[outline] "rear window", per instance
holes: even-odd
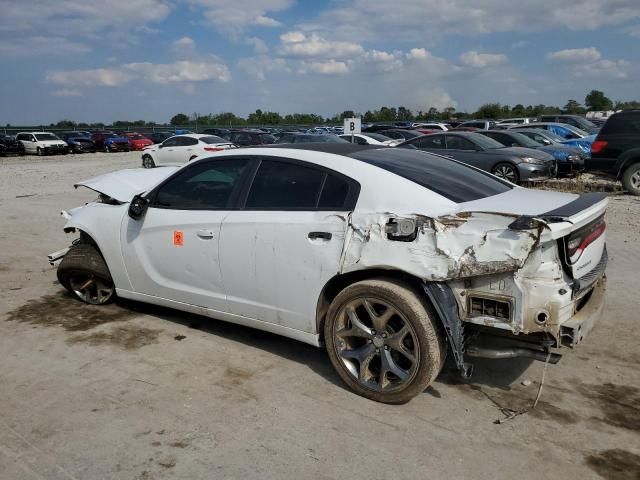
[[[640,135],[640,114],[636,115],[617,115],[613,114],[607,121],[602,128],[601,135],[616,134],[631,134]]]
[[[414,150],[402,149],[390,149],[386,150],[365,150],[348,155],[354,158],[363,161],[403,177],[428,189],[456,203],[461,203],[488,197],[509,191],[514,187],[510,184],[482,171],[477,170],[457,161]]]

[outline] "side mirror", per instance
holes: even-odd
[[[134,196],[129,205],[128,214],[132,219],[137,220],[141,219],[144,216],[149,205],[149,200],[145,198],[140,194]]]

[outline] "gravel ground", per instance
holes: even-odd
[[[424,394],[403,406],[384,406],[356,396],[344,387],[332,369],[324,351],[266,333],[168,310],[128,302],[95,309],[70,299],[56,282],[55,269],[46,263],[45,254],[68,245],[59,211],[93,199],[95,193],[72,189],[73,182],[109,171],[140,166],[140,152],[57,157],[0,159],[0,419],[0,479],[8,479],[313,478],[508,479],[579,478],[640,479],[640,363],[638,320],[639,225],[640,199],[624,195],[612,196],[607,218],[609,258],[608,310],[585,343],[549,369],[539,408],[500,425],[493,422],[504,417],[503,408],[518,409],[531,404],[544,366],[525,360],[505,362],[477,361],[475,377],[466,382],[445,371]]]

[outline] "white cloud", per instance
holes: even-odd
[[[311,72],[323,75],[342,75],[349,72],[349,67],[345,62],[332,59],[324,62],[303,62],[302,67],[299,71],[299,73],[304,73]]]
[[[512,0],[495,0],[480,2],[472,2],[468,0],[395,0],[391,2],[376,0],[355,0],[351,2],[334,2],[333,7],[323,12],[314,19],[298,26],[301,31],[318,33],[328,38],[362,42],[391,37],[397,40],[420,41],[441,39],[443,35],[456,34],[470,35],[503,32],[542,31],[549,28],[557,28],[573,30],[594,30],[602,27],[621,25],[640,17],[640,2],[633,0],[604,1],[600,0],[567,0],[551,4],[540,1],[521,2]]]
[[[261,54],[267,53],[269,49],[265,41],[257,37],[249,37],[246,41],[247,44],[252,46],[253,47],[255,52]]]
[[[500,65],[505,63],[508,61],[507,57],[503,54],[480,53],[476,51],[472,50],[460,55],[460,59],[464,65],[476,68],[483,68]]]
[[[578,62],[592,62],[601,59],[601,53],[594,47],[588,47],[590,48],[570,49],[565,49],[548,53],[547,58],[554,61],[571,63]]]
[[[52,97],[53,96],[66,97],[78,97],[83,95],[80,91],[71,89],[61,89],[51,92]]]
[[[431,53],[424,48],[413,48],[406,54],[406,58],[410,60],[424,60],[430,57],[431,57]]]
[[[192,54],[195,50],[196,46],[195,41],[191,38],[186,36],[172,42],[170,48],[174,53],[181,54]]]
[[[133,63],[123,65],[124,69],[139,74],[145,79],[151,82],[161,84],[167,84],[191,82],[216,81],[226,82],[230,80],[230,74],[228,68],[224,64],[213,61],[194,61],[184,60],[169,64],[154,64],[149,62]]]
[[[330,56],[333,58],[338,58],[351,57],[363,54],[364,50],[362,46],[354,42],[334,41],[327,40],[316,34],[312,34],[307,36],[301,32],[295,31],[281,35],[281,46],[279,50],[281,55],[302,58],[325,57]]]
[[[45,79],[50,83],[66,86],[83,87],[99,86],[110,87],[115,87],[124,85],[134,78],[131,74],[115,69],[98,68],[100,69],[78,70],[57,71],[49,72]]]
[[[380,51],[376,49],[366,52],[365,59],[367,62],[375,64],[377,70],[387,72],[399,69],[403,67],[403,60],[402,62],[403,53],[399,51],[392,52]]]
[[[293,4],[293,0],[187,0],[191,5],[202,10],[207,23],[222,31],[236,35],[240,33],[245,29],[253,26],[264,27],[276,27],[281,26],[280,22],[268,15],[271,12],[279,12],[287,9]]]
[[[140,80],[164,85],[171,84],[184,84],[197,82],[214,81],[226,82],[230,80],[230,74],[227,66],[215,59],[203,61],[196,61],[184,60],[166,64],[156,64],[148,62],[132,63],[126,64],[119,67],[82,70],[50,71],[46,76],[46,82],[67,87],[118,87],[126,84],[134,80]]]
[[[91,51],[91,48],[85,44],[59,37],[53,36],[28,36],[24,37],[11,38],[11,41],[4,41],[0,42],[0,56],[38,56],[82,54]]]
[[[281,58],[273,58],[262,54],[261,56],[238,59],[237,66],[243,70],[251,76],[260,80],[265,80],[267,72],[289,72],[290,69],[285,60]]]

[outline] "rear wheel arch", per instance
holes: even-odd
[[[429,304],[429,300],[423,292],[421,279],[400,270],[372,269],[367,269],[341,274],[337,274],[328,281],[323,288],[317,302],[316,317],[316,328],[322,342],[323,340],[324,324],[329,307],[338,294],[347,287],[360,281],[373,279],[388,280],[402,283],[411,288],[418,298]]]

